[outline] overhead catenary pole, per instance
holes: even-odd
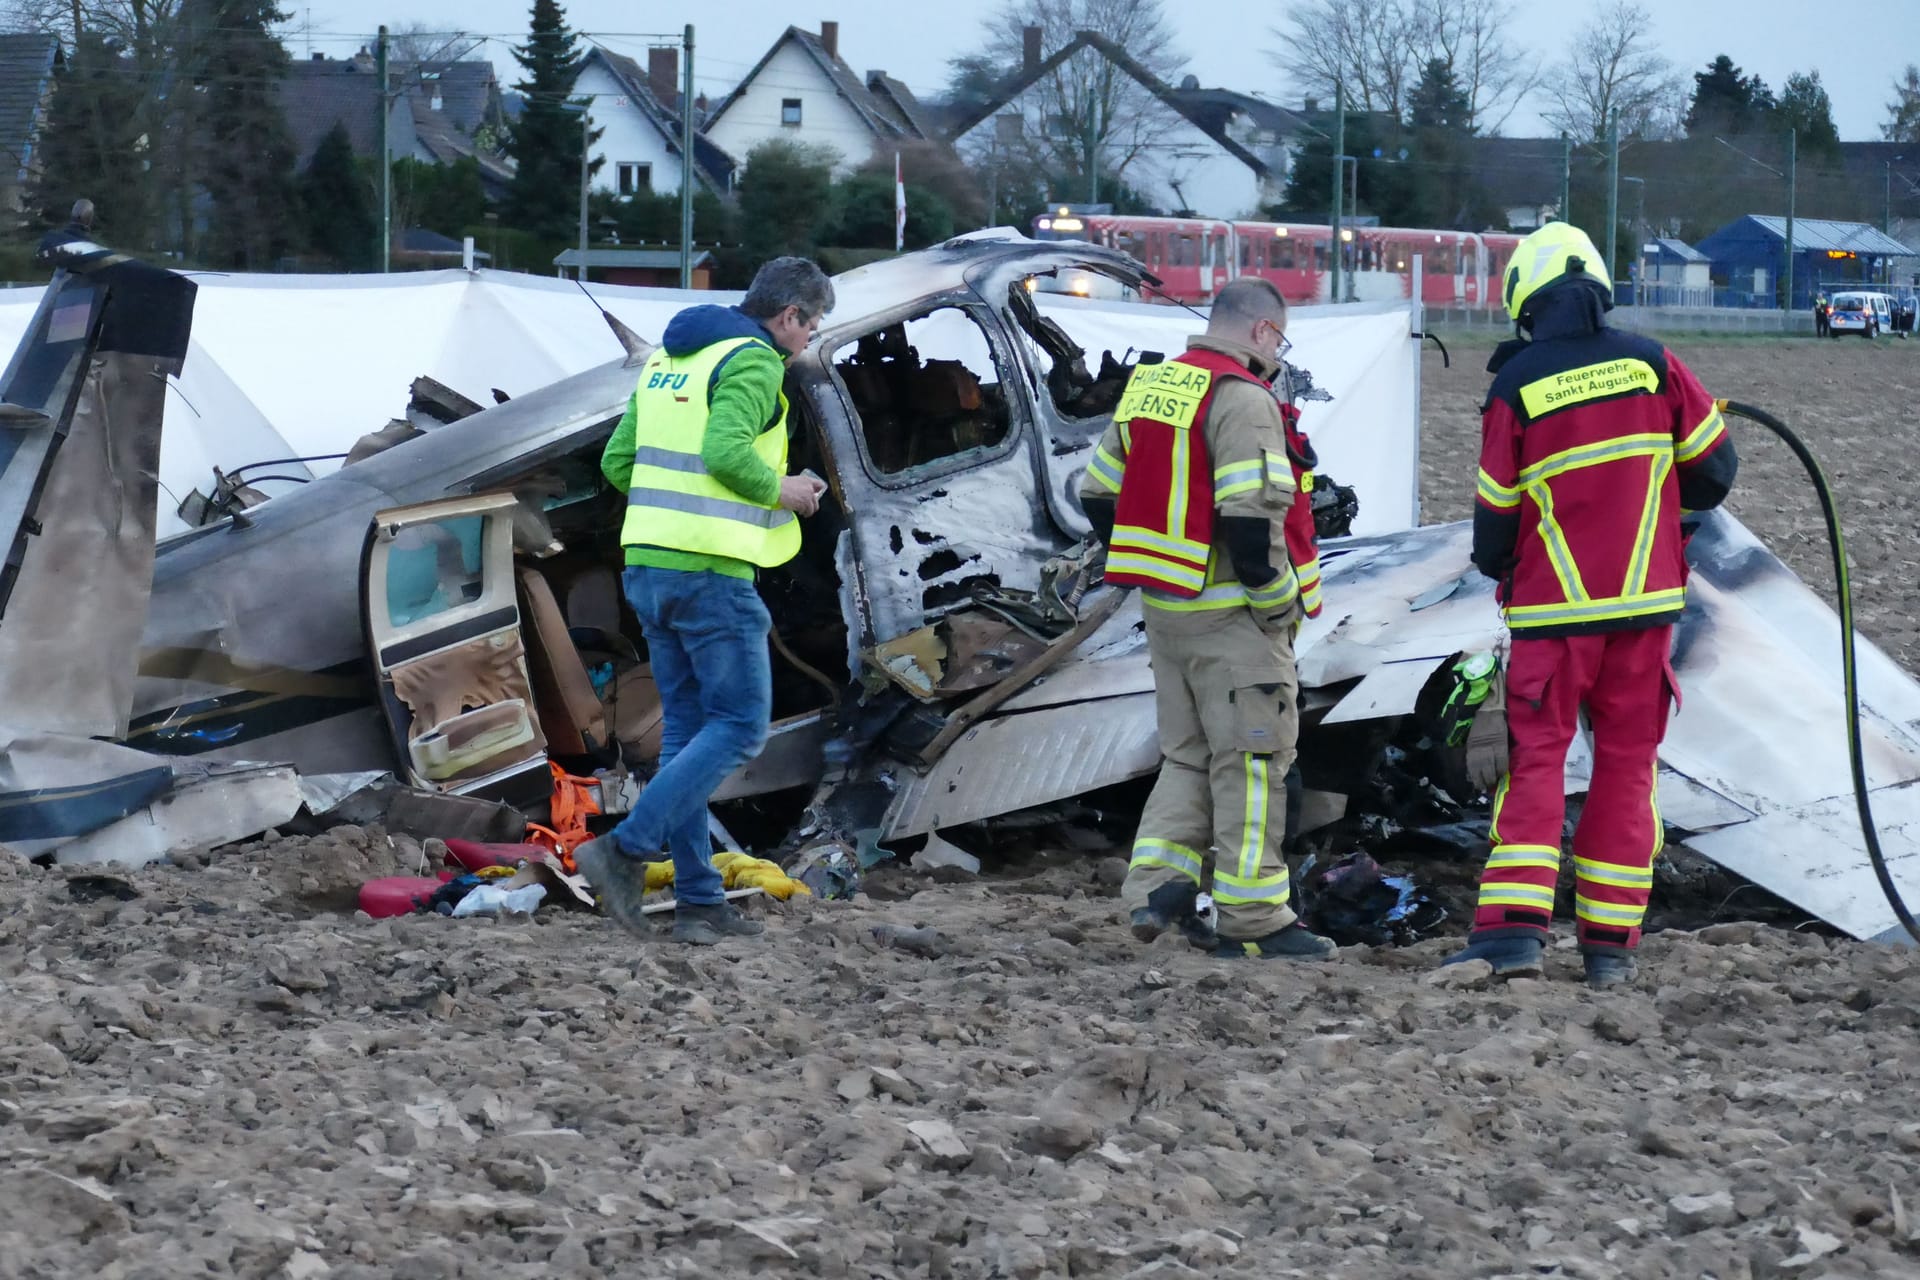
[[[1335,126],[1333,149],[1333,189],[1331,209],[1330,278],[1329,302],[1340,302],[1342,254],[1341,256],[1342,206],[1344,190],[1344,173],[1343,169],[1345,109],[1344,83],[1336,81]]]
[[[1786,257],[1784,276],[1785,287],[1783,308],[1790,312],[1794,306],[1794,230],[1796,207],[1797,135],[1794,129],[1788,128],[1787,201],[1784,248]]]
[[[1089,169],[1090,187],[1089,204],[1099,204],[1099,152],[1101,117],[1101,104],[1097,93],[1092,104],[1090,119],[1089,150]]]
[[[391,269],[391,154],[390,121],[392,106],[390,97],[388,28],[382,24],[378,30],[376,49],[376,72],[379,89],[380,116],[379,123],[380,181],[381,202],[379,270],[384,273]]]
[[[1617,110],[1610,113],[1607,138],[1608,152],[1608,194],[1606,212],[1604,254],[1609,285],[1614,281],[1617,246],[1619,167],[1619,137],[1618,114]]]
[[[590,168],[590,104],[582,103],[580,110],[582,124],[579,207],[579,260],[577,265],[576,280],[583,282],[587,279],[587,260],[589,249],[589,228],[588,224]]]
[[[693,200],[695,176],[694,26],[688,23],[683,30],[683,55],[684,61],[682,103],[680,242],[680,288],[692,288],[693,256]]]
[[[1561,137],[1563,147],[1562,168],[1558,216],[1561,222],[1571,222],[1571,171],[1572,141],[1569,134],[1563,130]]]

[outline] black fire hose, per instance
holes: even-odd
[[[1821,467],[1801,439],[1779,419],[1760,409],[1733,401],[1722,401],[1723,412],[1762,425],[1783,441],[1803,465],[1819,499],[1832,552],[1840,627],[1844,696],[1850,765],[1858,816],[1866,850],[1885,898],[1909,935],[1920,945],[1920,926],[1904,901],[1887,867],[1871,808],[1863,752],[1856,667],[1853,605],[1843,537],[1831,490]]]

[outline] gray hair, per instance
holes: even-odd
[[[1276,285],[1264,278],[1248,276],[1237,279],[1223,286],[1216,296],[1210,315],[1209,330],[1219,332],[1243,332],[1262,319],[1283,323],[1287,314],[1287,303]]]
[[[71,211],[71,220],[83,226],[91,227],[95,216],[95,207],[92,201],[82,197],[73,204]]]
[[[770,260],[758,270],[740,306],[741,311],[754,319],[767,320],[776,317],[788,306],[798,307],[803,317],[810,320],[832,309],[836,297],[830,279],[812,260],[796,256],[785,256]]]

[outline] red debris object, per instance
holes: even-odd
[[[466,872],[473,873],[489,867],[517,868],[522,862],[547,860],[551,855],[542,845],[529,843],[490,843],[452,838],[445,841],[450,858],[461,866]]]
[[[429,897],[454,876],[452,872],[445,872],[437,877],[385,877],[364,882],[359,891],[359,908],[375,919],[412,914],[417,910],[420,902]]]

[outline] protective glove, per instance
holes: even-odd
[[[1497,679],[1476,713],[1469,730],[1466,745],[1466,769],[1469,780],[1484,793],[1491,794],[1509,771],[1509,739],[1504,680]]]

